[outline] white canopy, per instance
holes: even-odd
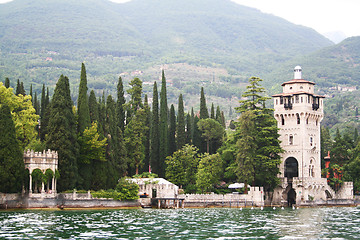
[[[242,188],[246,185],[243,183],[234,183],[232,184],[231,184],[227,187],[230,188],[234,189],[238,188]]]

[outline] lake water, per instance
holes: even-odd
[[[35,211],[31,210],[21,211],[6,211],[0,212],[0,239],[260,239],[360,239],[360,208],[315,208],[274,210],[270,208],[261,209],[247,209],[213,208],[211,209],[162,209],[102,210],[66,211]]]

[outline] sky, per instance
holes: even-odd
[[[347,37],[356,36],[360,36],[360,0],[280,0],[231,0],[242,5],[256,8],[265,13],[269,13],[287,20],[295,24],[306,26],[314,29],[321,34],[338,31],[344,33]],[[114,2],[126,2],[130,0],[110,0]],[[0,3],[8,2],[12,0],[0,0]]]

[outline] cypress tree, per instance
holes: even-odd
[[[20,95],[21,93],[24,97],[26,94],[26,93],[23,82],[21,82],[20,85]]]
[[[152,114],[151,129],[151,139],[150,144],[151,142],[150,163],[150,167],[155,173],[159,173],[160,171],[160,162],[159,164],[160,154],[159,152],[160,148],[160,143],[159,138],[160,140],[159,129],[159,109],[158,96],[157,85],[156,81],[154,82],[153,91]]]
[[[170,123],[169,128],[169,155],[172,155],[176,150],[176,141],[175,137],[176,133],[176,119],[174,106],[175,105],[171,104],[170,111],[169,119]]]
[[[8,88],[10,87],[10,82],[9,78],[6,78],[5,81],[5,87]]]
[[[124,128],[125,116],[124,106],[126,101],[125,100],[123,86],[123,82],[121,77],[119,77],[117,88],[117,97],[116,112],[118,123],[122,132],[124,132]]]
[[[210,115],[211,119],[215,119],[215,112],[214,105],[212,102],[211,109],[211,117]]]
[[[66,76],[61,75],[56,85],[52,99],[49,114],[49,118],[46,141],[47,148],[58,151],[58,167],[61,179],[58,183],[58,190],[61,191],[72,189],[76,186],[78,172],[77,169],[77,165],[78,147],[76,133],[76,124],[75,117],[72,110],[73,106],[70,93],[69,80]]]
[[[177,129],[177,149],[180,149],[185,145],[186,141],[185,124],[184,107],[183,98],[182,94],[179,95],[178,106],[178,110]]]
[[[35,110],[37,115],[41,114],[40,113],[40,106],[39,102],[37,98],[37,93],[35,92],[33,100],[33,106]]]
[[[89,108],[87,92],[88,88],[87,87],[87,80],[86,71],[84,63],[82,63],[81,70],[80,82],[79,86],[78,107],[78,125],[77,129],[79,134],[82,134],[83,131],[91,125]]]
[[[200,147],[204,141],[202,141],[201,135],[202,135],[200,130],[199,130],[198,126],[197,122],[198,123],[200,119],[199,120],[198,116],[195,116],[194,118],[194,122],[192,126],[193,126],[194,130],[192,131],[194,131],[193,136],[193,145],[197,147],[197,148],[201,148]],[[204,153],[206,150],[206,141],[205,144],[205,149]]]
[[[21,92],[21,87],[19,79],[18,78],[15,92],[16,95],[19,95]]]
[[[49,91],[48,87],[45,95],[45,85],[43,85],[42,92],[41,100],[40,119],[40,137],[41,141],[45,141],[45,137],[47,133],[47,128],[49,119],[50,109]]]
[[[30,86],[30,93],[29,94],[32,98],[33,100],[33,92],[32,83]],[[34,105],[32,106],[36,107]],[[34,102],[32,103],[34,104]]]
[[[5,193],[12,193],[21,192],[23,183],[25,179],[25,168],[23,158],[23,154],[21,149],[16,138],[15,127],[11,114],[10,110],[8,106],[4,104],[0,104],[0,184],[0,192]]]
[[[115,103],[111,95],[108,95],[106,103],[106,117],[105,132],[105,136],[107,136],[108,142],[107,150],[108,168],[109,171],[108,176],[107,184],[108,188],[114,188],[117,183],[118,179],[125,174],[127,169],[126,154],[126,149],[124,143],[123,135],[120,128],[117,124],[116,117]]]
[[[160,141],[160,147],[159,153],[160,157],[160,170],[158,174],[161,178],[165,176],[164,170],[165,172],[165,159],[168,155],[169,151],[168,142],[168,113],[167,98],[166,85],[166,81],[165,77],[164,70],[162,70],[162,85],[160,95],[160,119],[159,123]]]
[[[99,122],[99,107],[96,99],[95,92],[92,90],[91,90],[89,98],[89,106],[90,120],[92,123],[95,122]]]
[[[128,92],[131,98],[127,106],[127,120],[126,118],[127,123],[131,121],[131,117],[136,114],[137,109],[142,108],[143,108],[142,100],[141,95],[142,97],[142,82],[139,78],[135,78],[128,84],[132,87],[126,92]]]
[[[191,132],[192,134],[191,116],[189,112],[186,116],[186,144],[192,145],[192,141],[191,134],[192,136]]]
[[[143,172],[144,172],[148,171],[149,167],[150,159],[150,144],[151,126],[151,114],[150,107],[149,107],[147,94],[145,94],[144,98],[145,124],[144,124],[146,129],[144,135],[144,140],[145,154],[143,168]]]
[[[204,119],[209,118],[208,110],[206,105],[206,101],[204,93],[204,89],[205,88],[201,87],[201,91],[200,104],[200,119]]]
[[[220,108],[218,105],[216,111],[216,115],[215,119],[220,123],[222,123],[221,117],[221,113]]]

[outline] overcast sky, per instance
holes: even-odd
[[[288,20],[293,23],[310,27],[322,34],[335,31],[342,31],[347,37],[356,36],[360,36],[360,0],[279,0],[231,0],[240,4],[256,8],[266,13],[270,13]],[[114,2],[125,2],[129,0],[110,0]],[[0,0],[0,3],[9,2],[9,0]]]

